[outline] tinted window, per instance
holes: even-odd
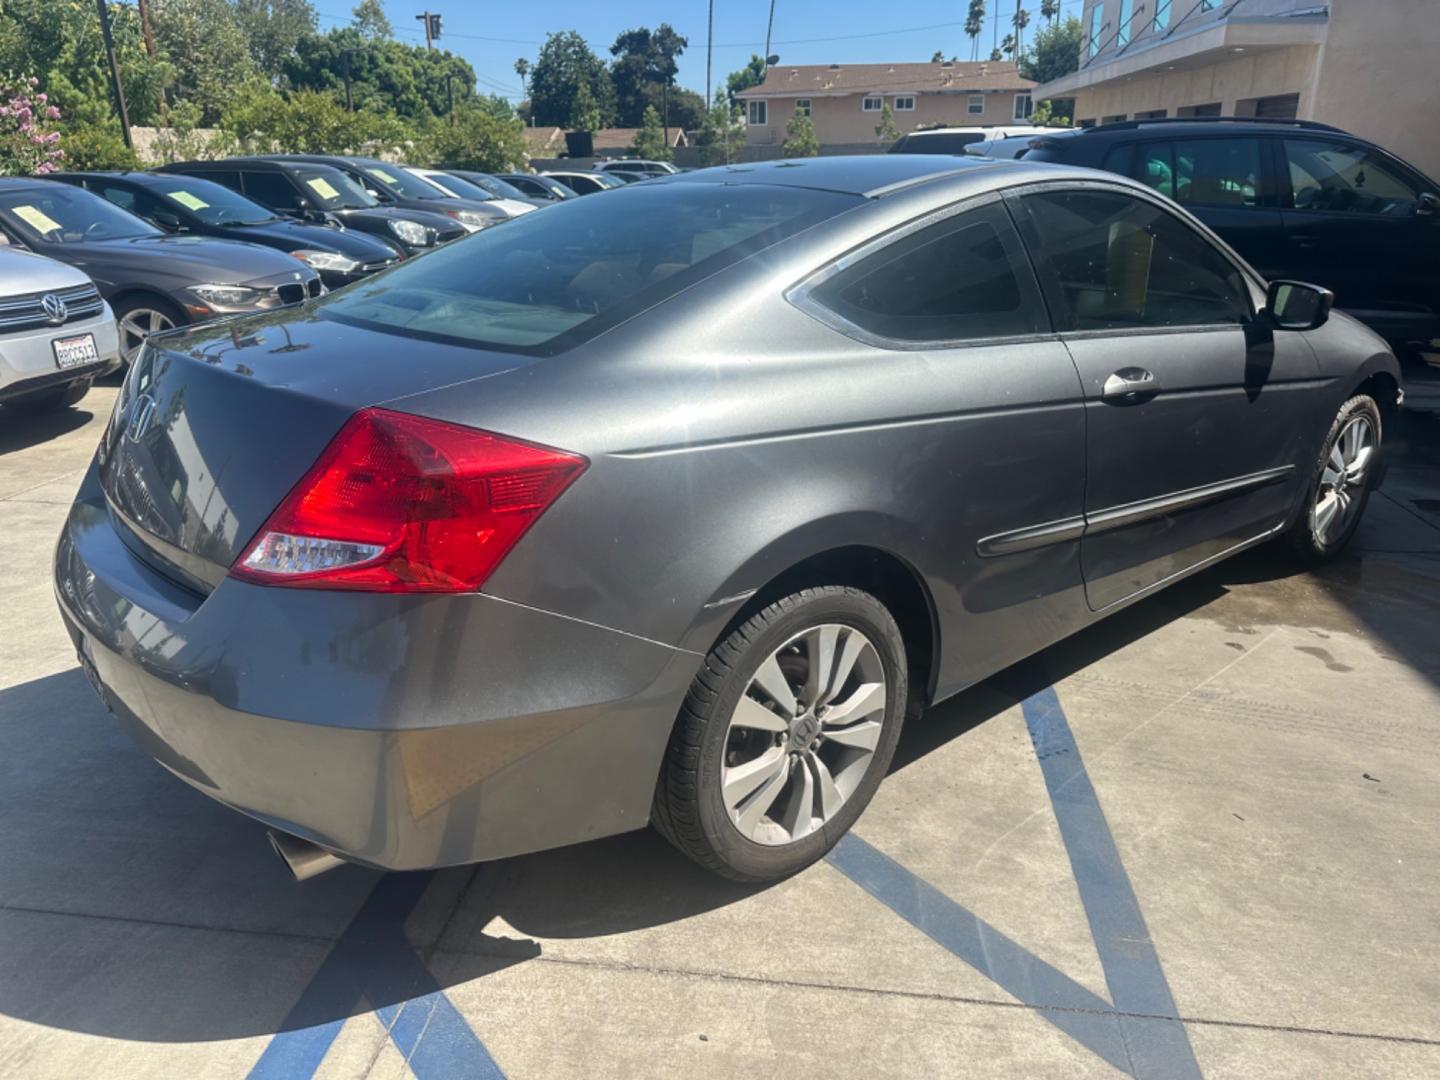
[[[1119,193],[1079,190],[1037,193],[1024,196],[1026,242],[1051,280],[1057,299],[1056,323],[1063,329],[1089,330],[1134,327],[1243,323],[1251,313],[1243,275],[1207,240],[1177,218],[1143,200]]]
[[[143,205],[172,212],[178,209],[185,211],[207,224],[214,225],[247,224],[271,220],[274,216],[267,208],[229,188],[197,177],[158,179],[150,183]],[[164,206],[159,199],[167,201],[171,206]]]
[[[535,353],[553,353],[696,282],[712,271],[817,222],[865,201],[857,196],[797,188],[693,183],[634,187],[602,200],[578,199],[521,217],[378,275],[321,301],[318,310],[325,316],[398,333]]]
[[[1173,149],[1175,172],[1176,200],[1183,205],[1253,207],[1258,205],[1261,173],[1259,139],[1236,138],[1175,141]]]
[[[299,195],[290,180],[281,173],[268,171],[260,172],[245,172],[243,179],[244,192],[252,199],[271,209],[286,211],[299,209]]]
[[[26,239],[52,243],[65,243],[122,239],[163,235],[159,229],[90,192],[61,183],[43,182],[31,187],[0,187],[0,219]]]
[[[368,208],[380,205],[379,201],[368,193],[349,173],[329,166],[308,164],[293,169],[292,176],[302,186],[306,198],[326,210],[336,210],[344,208]]]
[[[1284,142],[1295,208],[1304,210],[1352,212],[1397,217],[1413,215],[1417,206],[1418,192],[1393,166],[1363,148],[1346,143],[1321,140],[1288,140]]]
[[[1034,333],[1045,329],[1031,271],[1004,208],[997,204],[962,213],[894,242],[825,281],[811,293],[814,299],[861,329],[880,336],[903,341],[947,341]]]
[[[427,181],[415,176],[402,167],[378,164],[362,166],[363,176],[371,183],[378,181],[385,187],[407,198],[423,200],[438,200],[452,197],[441,191]]]
[[[967,145],[985,140],[985,134],[978,132],[949,132],[936,134],[921,134],[905,135],[891,147],[890,152],[901,153],[936,154],[963,154]]]

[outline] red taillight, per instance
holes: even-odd
[[[365,409],[352,416],[230,569],[233,577],[262,584],[387,592],[455,592],[472,590],[481,585],[523,534],[588,464],[583,457],[444,422],[378,409]]]

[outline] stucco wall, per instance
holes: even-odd
[[[1303,114],[1343,128],[1396,152],[1440,183],[1440,38],[1440,5],[1434,0],[1331,0],[1329,33],[1322,51],[1313,112]]]
[[[985,111],[978,115],[968,113],[968,93],[916,95],[916,110],[893,113],[896,128],[902,135],[922,125],[944,124],[962,126],[1013,124],[1015,91],[984,93]],[[811,119],[821,144],[853,144],[876,141],[875,128],[881,121],[881,113],[862,111],[862,95],[811,98]],[[748,126],[746,141],[752,145],[784,142],[786,125],[794,113],[796,98],[769,98],[768,124]],[[894,108],[894,95],[885,95],[884,100]]]
[[[1165,109],[1172,118],[1182,107],[1220,102],[1222,115],[1236,115],[1238,103],[1248,99],[1300,93],[1299,117],[1308,117],[1319,50],[1313,44],[1262,51],[1187,70],[1157,71],[1079,91],[1076,96],[1076,120],[1100,120],[1111,115],[1132,118],[1136,112]]]

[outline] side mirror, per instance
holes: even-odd
[[[1415,211],[1416,216],[1434,216],[1440,209],[1440,195],[1429,192],[1419,194]]]
[[[177,231],[181,229],[182,223],[179,215],[166,211],[155,211],[152,216],[152,222],[159,227],[168,231]]]
[[[1318,328],[1326,322],[1333,305],[1334,295],[1330,290],[1317,286],[1295,281],[1277,280],[1270,283],[1267,290],[1266,311],[1270,321],[1277,329],[1296,331],[1306,331]]]

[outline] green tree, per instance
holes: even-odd
[[[202,125],[213,125],[221,116],[233,91],[253,74],[254,70],[246,39],[233,7],[225,0],[168,0],[153,7],[152,24],[156,47],[166,58],[172,71],[167,95],[171,102],[192,102],[200,108]]]
[[[817,156],[820,148],[813,125],[809,117],[796,114],[791,117],[786,126],[786,138],[782,145],[784,156],[789,158]]]
[[[433,124],[414,150],[416,158],[448,167],[486,172],[506,172],[524,167],[527,161],[521,121],[501,98],[505,114],[490,100],[483,98],[457,111],[451,122]]]
[[[658,95],[651,92],[673,86],[677,70],[676,57],[683,53],[689,41],[663,22],[655,32],[645,28],[624,31],[617,37],[610,51],[615,58],[610,68],[616,103],[616,125],[624,127],[640,126],[646,109],[655,105]]]
[[[591,104],[598,114],[598,122],[591,130],[598,130],[611,122],[615,114],[613,85],[604,63],[576,31],[552,32],[542,47],[530,75],[530,97],[533,122],[543,125],[568,126],[576,111],[576,99],[582,86],[586,89]]]
[[[578,132],[595,132],[603,126],[602,112],[587,82],[580,82],[572,102],[572,110],[563,126]]]
[[[222,119],[222,125],[232,135],[238,148],[248,152],[325,153],[380,151],[398,146],[414,133],[414,126],[401,123],[395,116],[364,109],[350,112],[329,93],[305,89],[280,93],[258,78],[237,89],[232,104]]]
[[[726,85],[727,96],[732,102],[736,100],[736,95],[743,90],[760,85],[764,80],[766,72],[766,64],[764,58],[753,53],[750,60],[744,68],[727,76]]]
[[[284,70],[285,81],[294,88],[329,92],[341,103],[345,100],[345,73],[348,56],[352,97],[357,108],[379,113],[392,112],[403,119],[421,123],[447,114],[452,96],[457,109],[474,101],[475,73],[469,63],[447,51],[390,40],[366,41],[354,27],[348,27],[302,38]]]
[[[1031,48],[1022,59],[1020,69],[1022,76],[1040,83],[1046,83],[1077,71],[1083,36],[1082,24],[1078,18],[1071,16],[1063,20],[1043,27],[1036,32]]]
[[[254,68],[273,81],[279,79],[300,38],[316,33],[317,14],[310,0],[234,0],[234,17],[248,46]]]
[[[729,164],[737,159],[746,137],[745,126],[739,107],[731,102],[721,89],[717,87],[711,106],[706,112],[697,136],[702,163],[706,165]]]
[[[648,106],[644,111],[641,124],[635,140],[635,151],[640,158],[648,160],[667,161],[673,156],[670,148],[666,143],[659,113],[654,106]]]
[[[393,28],[384,10],[382,0],[362,0],[352,10],[352,27],[368,40],[378,40],[391,39],[394,35]]]
[[[899,137],[900,133],[895,122],[893,112],[890,104],[887,100],[882,107],[880,122],[874,129],[878,143],[888,145],[894,143]]]

